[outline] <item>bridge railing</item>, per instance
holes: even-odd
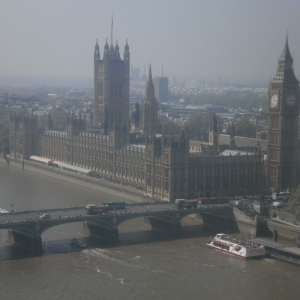
[[[62,211],[66,211],[75,210],[85,209],[85,207],[80,207],[76,206],[74,207],[70,207],[56,208],[40,209],[34,210],[30,210],[16,211],[10,212],[7,214],[5,215],[9,215],[26,214],[31,214],[36,213],[36,214],[48,212]]]

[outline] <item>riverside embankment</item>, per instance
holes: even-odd
[[[10,162],[9,167],[17,168],[22,169],[26,172],[26,170],[37,173],[64,181],[81,186],[92,189],[121,198],[122,198],[126,201],[135,202],[151,202],[156,201],[144,195],[143,192],[133,187],[115,183],[105,180],[72,173],[53,167],[40,164],[26,160],[24,162],[17,160],[12,159],[9,157]],[[7,165],[7,163],[1,156],[0,160],[0,164],[4,164]]]
[[[124,201],[131,202],[153,202],[158,200],[152,199],[144,195],[142,191],[130,186],[126,186],[105,180],[76,174],[61,170],[57,168],[40,164],[27,160],[24,161],[24,166],[22,161],[12,159],[9,157],[10,162],[9,167],[22,169],[24,172],[28,171],[33,172],[67,182],[75,185],[80,186],[107,194],[114,197],[123,199]],[[276,230],[277,230],[279,236],[285,238],[294,240],[300,233],[300,227],[293,224],[284,224],[284,229],[282,223],[276,222],[272,222],[272,226],[269,225],[269,222],[265,222],[266,231],[270,234]],[[257,226],[256,222],[250,219],[238,210],[234,209],[233,211],[235,219],[239,232],[252,237],[257,236]],[[198,216],[191,216],[195,222],[199,221],[201,223],[204,221]],[[1,156],[0,163],[7,166],[7,162]],[[266,236],[263,234],[258,234],[260,236]]]

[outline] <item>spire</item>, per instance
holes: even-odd
[[[124,49],[125,51],[129,51],[129,48],[127,38],[126,40],[126,44]]]
[[[95,61],[96,60],[100,60],[100,54],[98,42],[98,38],[96,41],[94,56]]]
[[[286,41],[281,57],[279,58],[279,62],[288,62],[292,63],[293,61],[293,59],[290,53],[289,47],[288,44],[288,31],[286,37]]]
[[[152,77],[152,73],[151,66],[150,64],[149,71],[148,80],[146,85],[144,101],[142,106],[140,127],[142,132],[144,136],[147,135],[151,135],[149,134],[155,133],[158,128],[158,103],[155,97],[155,91],[153,82]]]
[[[126,44],[124,48],[124,61],[127,61],[129,65],[130,56],[128,43],[126,38]]]
[[[285,45],[282,53],[278,61],[278,65],[277,72],[275,76],[272,81],[274,83],[291,83],[296,84],[298,81],[295,75],[294,76],[293,65],[293,59],[290,53],[288,42],[288,34],[287,32]]]
[[[107,42],[107,38],[106,37],[106,42],[104,48],[103,58],[107,57],[109,52],[109,47]]]
[[[99,51],[98,39],[96,39],[95,51],[98,50]]]
[[[106,41],[105,45],[104,50],[108,50],[109,48],[107,41],[107,37],[106,39]]]
[[[152,74],[151,65],[150,63],[149,71],[148,80],[150,81],[151,80],[152,82]]]
[[[145,96],[145,100],[148,101],[152,102],[154,99],[154,101],[156,100],[155,97],[154,86],[152,78],[152,76],[151,63],[149,69],[148,80],[146,86]]]

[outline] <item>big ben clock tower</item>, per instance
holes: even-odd
[[[293,65],[293,60],[289,50],[287,35],[285,46],[281,55],[278,61],[278,66],[276,75],[271,82],[268,91],[268,138],[267,161],[267,185],[271,190],[279,192],[288,189],[296,188],[297,184],[296,167],[297,169],[298,127],[300,99],[299,98],[299,83],[294,74]]]

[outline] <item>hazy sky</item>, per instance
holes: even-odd
[[[164,64],[164,75],[189,78],[206,78],[218,75],[227,77],[261,75],[267,78],[275,74],[278,60],[284,46],[287,28],[289,32],[289,43],[294,62],[295,75],[300,76],[300,0],[294,0],[157,0],[42,0],[1,0],[0,19],[0,39],[1,43],[0,66],[0,77],[20,75],[24,76],[93,77],[93,54],[95,42],[98,37],[101,59],[106,37],[110,44],[111,14],[114,19],[114,42],[117,38],[123,57],[123,48],[128,37],[132,64],[143,72],[143,66],[151,63],[154,76],[160,74],[161,64]]]

